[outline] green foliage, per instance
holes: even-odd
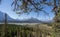
[[[51,37],[60,37],[60,23],[53,23],[51,26],[47,25],[48,27],[46,28],[45,23],[44,25],[40,25],[43,27],[39,27],[39,24],[37,28],[37,26],[28,27],[30,26],[17,25],[14,25],[8,24],[6,27],[5,37],[10,37],[17,36],[15,37],[19,36],[23,37],[23,36],[27,37],[29,35],[30,36],[39,36],[44,35],[42,36],[47,36],[47,35]],[[0,37],[2,34],[1,35],[2,32],[2,26],[4,25],[0,25]],[[49,27],[52,27],[52,28],[51,30]],[[47,28],[48,28],[49,28],[48,30]],[[44,26],[45,26],[45,27],[44,28]],[[33,35],[33,34],[34,34],[35,35]]]
[[[52,1],[47,2],[47,0],[14,0],[12,3],[12,7],[14,4],[14,11],[21,11],[21,13],[24,12],[22,13],[27,13],[33,11],[38,11],[36,12],[43,11],[45,13],[47,11],[43,10],[44,8],[43,4],[44,5],[50,6],[54,5],[52,2]],[[54,1],[53,0],[53,2],[54,2]]]
[[[20,32],[21,35],[21,37],[23,36],[23,34],[22,33],[24,33],[24,36],[27,36],[27,33],[28,31],[32,31],[32,28],[26,27],[21,25],[10,25],[10,24],[9,25],[6,25],[6,32],[5,32],[5,36],[4,37],[11,37],[16,35],[17,36],[17,32]],[[3,25],[0,25],[0,36],[1,36],[2,29],[1,29]],[[22,31],[23,31],[23,32]],[[27,31],[27,32],[26,32]]]
[[[60,37],[60,23],[56,23],[52,24],[53,26],[53,32],[52,36],[55,37]]]

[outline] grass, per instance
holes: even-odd
[[[37,36],[38,33],[38,36],[42,36],[42,37],[46,35],[46,37],[48,36],[53,37],[51,36],[55,37],[54,36],[57,35],[56,37],[58,36],[59,37],[60,35],[60,24],[59,26],[60,23],[57,23],[57,25],[55,27],[54,24],[50,25],[44,24],[32,25],[21,25],[9,24],[6,25],[6,27],[5,31],[6,29],[5,33],[5,37],[12,37],[14,32],[14,36],[16,36],[16,37],[20,35],[21,37],[24,35],[26,37],[28,37],[28,33],[30,37],[31,36]],[[0,26],[0,37],[2,35],[2,31],[3,25],[2,23]],[[56,28],[56,32],[55,30]],[[17,35],[18,33],[19,35]]]

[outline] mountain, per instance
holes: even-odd
[[[11,18],[7,13],[7,22],[9,22],[13,23],[11,22],[16,23],[39,23],[40,21],[39,20],[35,18],[31,18],[26,20],[20,20]],[[4,16],[6,14],[0,11],[0,22],[4,22]]]
[[[7,13],[7,22],[14,23],[46,23],[48,22],[41,21],[37,19],[32,17],[33,18],[21,20],[11,18]],[[4,14],[6,14],[0,11],[0,22],[4,22]]]
[[[22,22],[27,23],[41,23],[41,21],[35,18],[31,18],[26,20],[20,21],[20,23],[24,23]]]
[[[4,22],[5,18],[5,13],[4,13],[0,11],[0,22]],[[15,19],[12,19],[7,13],[7,21],[13,20]]]
[[[0,10],[0,21],[4,20],[4,15]]]

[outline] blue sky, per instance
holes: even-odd
[[[38,14],[32,11],[32,13],[31,11],[29,15],[24,14],[20,15],[16,14],[17,13],[13,11],[13,7],[11,6],[12,2],[12,0],[2,0],[2,2],[0,6],[0,11],[1,11],[8,14],[11,18],[16,19],[21,19],[19,20],[27,19],[33,17],[43,21],[49,20],[53,19],[54,15],[55,14],[51,12],[52,7],[45,6],[44,10],[47,10],[45,11],[49,13],[49,17],[48,15],[43,15],[46,14],[41,11],[40,11],[39,16],[36,15]]]

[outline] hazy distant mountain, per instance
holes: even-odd
[[[0,11],[0,22],[4,22],[5,18],[5,13],[4,13]],[[7,13],[7,21],[13,20],[15,19],[12,19]]]
[[[7,13],[7,22],[16,23],[46,23],[46,22],[38,20],[39,19],[33,18],[21,20],[11,18]],[[4,22],[4,14],[6,14],[0,11],[0,22]]]
[[[11,18],[7,13],[7,21],[9,22],[20,23],[39,23],[40,21],[39,20],[35,18],[31,18],[26,20],[20,20]],[[4,14],[6,14],[0,11],[0,22],[4,22]]]
[[[4,19],[4,15],[0,10],[0,21],[2,22]]]
[[[24,23],[22,22],[27,23],[41,23],[41,21],[35,18],[32,18],[25,20],[19,22]]]

